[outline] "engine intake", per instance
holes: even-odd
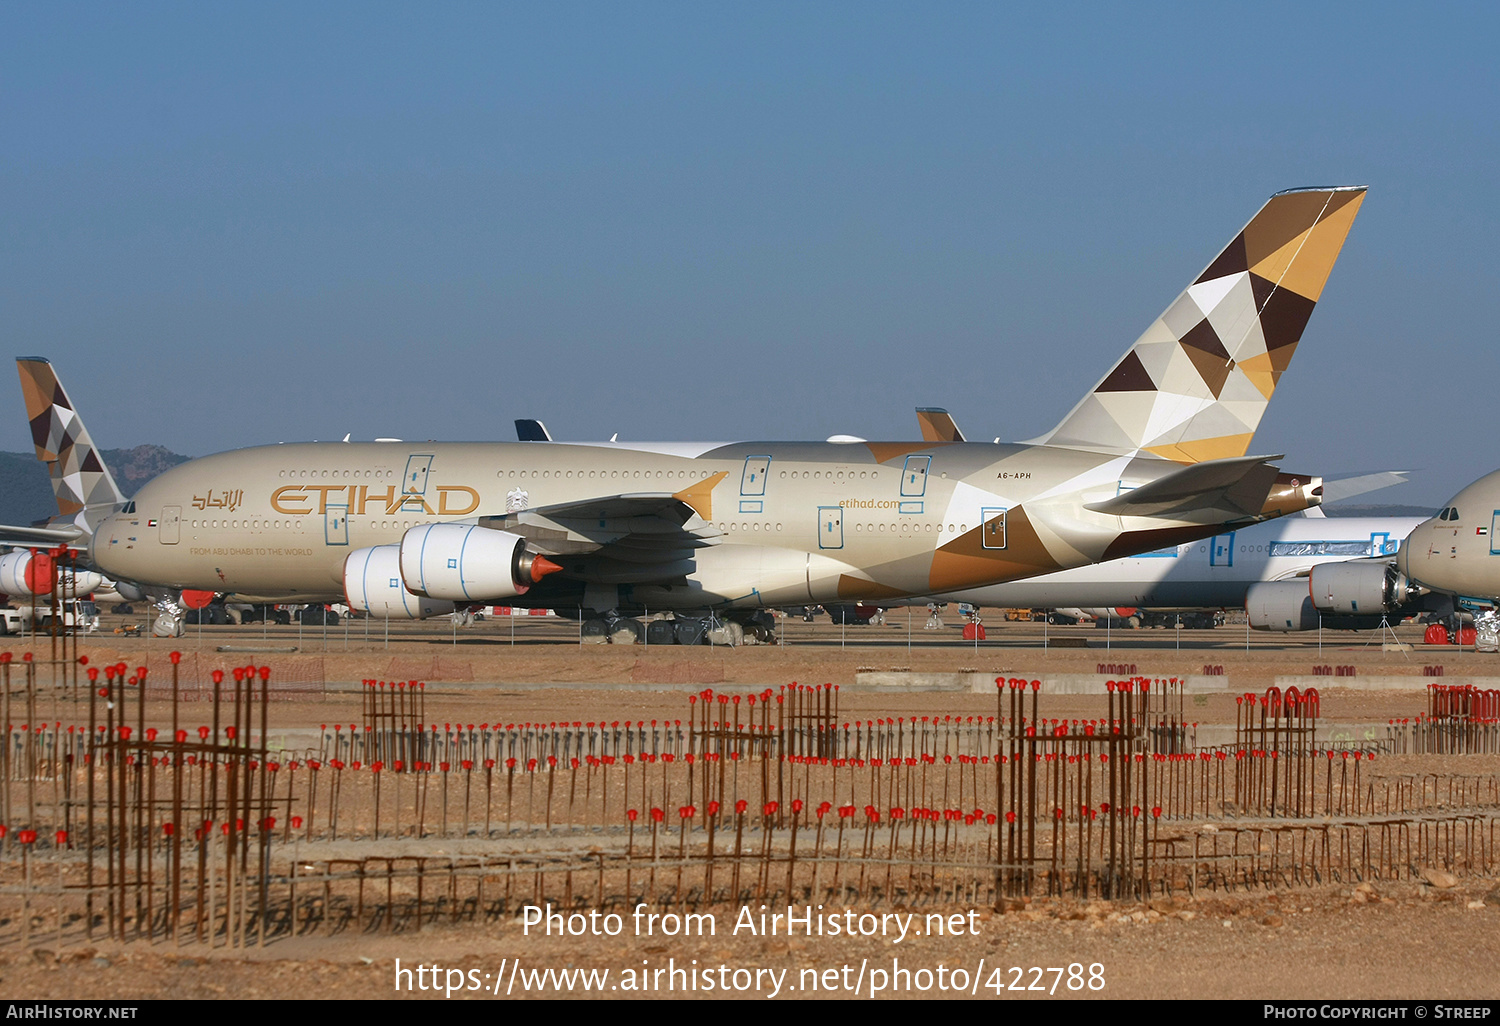
[[[399,545],[401,577],[407,589],[418,595],[462,603],[497,600],[520,596],[544,576],[562,568],[545,557],[528,551],[525,539],[512,533],[472,525],[448,523],[421,525],[407,531]]]
[[[343,583],[346,600],[350,608],[384,619],[419,619],[454,612],[454,603],[414,595],[404,587],[400,569],[400,544],[390,544],[355,550],[346,557],[343,570]]]

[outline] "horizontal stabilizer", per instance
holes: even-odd
[[[1117,516],[1171,517],[1208,510],[1223,511],[1246,516],[1255,516],[1261,512],[1270,488],[1280,471],[1267,462],[1284,458],[1275,455],[1241,457],[1196,463],[1105,501],[1087,505],[1093,511]]]
[[[1410,472],[1402,471],[1389,471],[1369,474],[1325,482],[1324,486],[1323,503],[1330,504],[1399,484],[1406,483]]]
[[[44,547],[68,544],[73,545],[86,542],[86,533],[80,528],[46,528],[0,525],[0,545],[8,545],[24,547]]]

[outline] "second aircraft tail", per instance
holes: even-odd
[[[18,369],[37,458],[47,465],[59,513],[71,517],[85,508],[123,503],[124,498],[94,445],[90,436],[48,361],[41,357],[17,358]]]

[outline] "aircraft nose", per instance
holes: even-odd
[[[89,554],[91,562],[106,573],[118,573],[118,545],[114,544],[114,540],[118,523],[117,515],[110,515],[102,520],[97,526],[90,540]]]

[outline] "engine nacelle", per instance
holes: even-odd
[[[141,602],[146,600],[147,594],[144,588],[132,582],[119,581],[115,582],[115,590],[125,602]]]
[[[1319,627],[1319,614],[1312,601],[1307,582],[1301,579],[1253,584],[1246,592],[1245,606],[1250,626],[1257,630],[1288,632],[1315,630]]]
[[[443,523],[421,525],[406,532],[399,546],[401,577],[407,589],[418,595],[464,603],[498,600],[520,596],[542,577],[561,568],[544,557],[527,551],[525,539],[512,533],[465,524]]]
[[[1335,562],[1319,564],[1312,568],[1309,583],[1310,596],[1315,607],[1324,614],[1378,616],[1402,606],[1409,597],[1408,581],[1392,565],[1373,562]]]
[[[352,608],[385,619],[418,619],[451,613],[455,608],[454,603],[414,595],[405,588],[400,571],[400,544],[390,544],[355,550],[346,557],[343,572],[343,584],[347,604]]]
[[[53,569],[55,565],[50,556],[43,554],[34,560],[32,551],[12,551],[0,557],[0,594],[19,596],[47,595],[51,589],[50,577],[55,571],[59,593],[71,596],[84,596],[104,586],[105,578],[95,571],[76,569]]]

